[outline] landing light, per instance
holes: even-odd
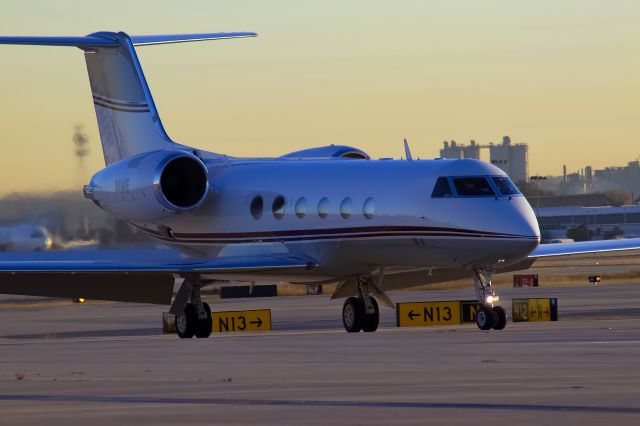
[[[493,304],[493,303],[498,301],[498,297],[497,296],[489,295],[487,297],[486,295],[485,302],[487,304]]]

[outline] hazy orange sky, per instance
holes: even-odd
[[[443,140],[498,142],[504,134],[529,145],[531,174],[560,174],[565,163],[570,171],[586,166],[622,165],[640,156],[640,2],[635,0],[525,1],[521,0],[395,1],[113,1],[62,0],[54,1],[3,1],[0,28],[3,35],[82,35],[101,30],[121,31],[136,34],[236,31],[257,31],[259,38],[137,48],[139,56],[167,131],[178,142],[208,150],[241,156],[275,156],[303,148],[332,143],[355,145],[377,157],[398,157],[403,154],[402,137],[408,137],[415,156],[426,158],[437,156]],[[96,122],[82,52],[72,47],[0,46],[0,143],[0,194],[16,191],[80,188],[103,164]],[[73,154],[72,136],[75,124],[82,124],[90,139],[90,153],[82,170]]]

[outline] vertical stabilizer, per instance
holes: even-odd
[[[85,48],[85,56],[101,139],[105,161],[107,165],[131,155],[159,149],[171,148],[173,143],[165,132],[143,73],[131,39],[125,33],[95,33],[90,36],[109,38],[116,42],[111,46]]]
[[[134,48],[135,45],[151,45],[237,38],[253,37],[258,34],[247,32],[130,36],[122,32],[99,32],[81,37],[53,36],[0,36],[0,44],[40,45],[45,46],[76,46],[84,51],[97,118],[105,161],[107,165],[129,156],[149,151],[183,147],[173,143],[166,133],[153,100]]]

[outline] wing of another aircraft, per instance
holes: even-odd
[[[631,250],[640,249],[640,238],[628,238],[630,239],[609,240],[587,241],[581,242],[563,243],[541,244],[529,255],[529,258],[537,259],[546,257],[596,253],[607,252]]]
[[[81,297],[90,299],[162,304],[170,304],[174,285],[174,274],[196,273],[203,274],[223,274],[227,276],[308,270],[316,268],[318,262],[304,255],[288,254],[272,254],[210,258],[183,258],[178,251],[162,249],[158,250],[133,250],[88,250],[30,253],[3,253],[0,257],[0,294],[10,294],[55,297]]]

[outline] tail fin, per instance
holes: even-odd
[[[257,36],[249,32],[142,36],[129,36],[122,32],[97,32],[84,37],[0,37],[0,44],[52,45],[57,46],[76,46],[84,51],[102,144],[105,161],[107,165],[126,157],[144,152],[172,147],[173,143],[165,131],[156,108],[134,48],[137,45],[148,45]]]

